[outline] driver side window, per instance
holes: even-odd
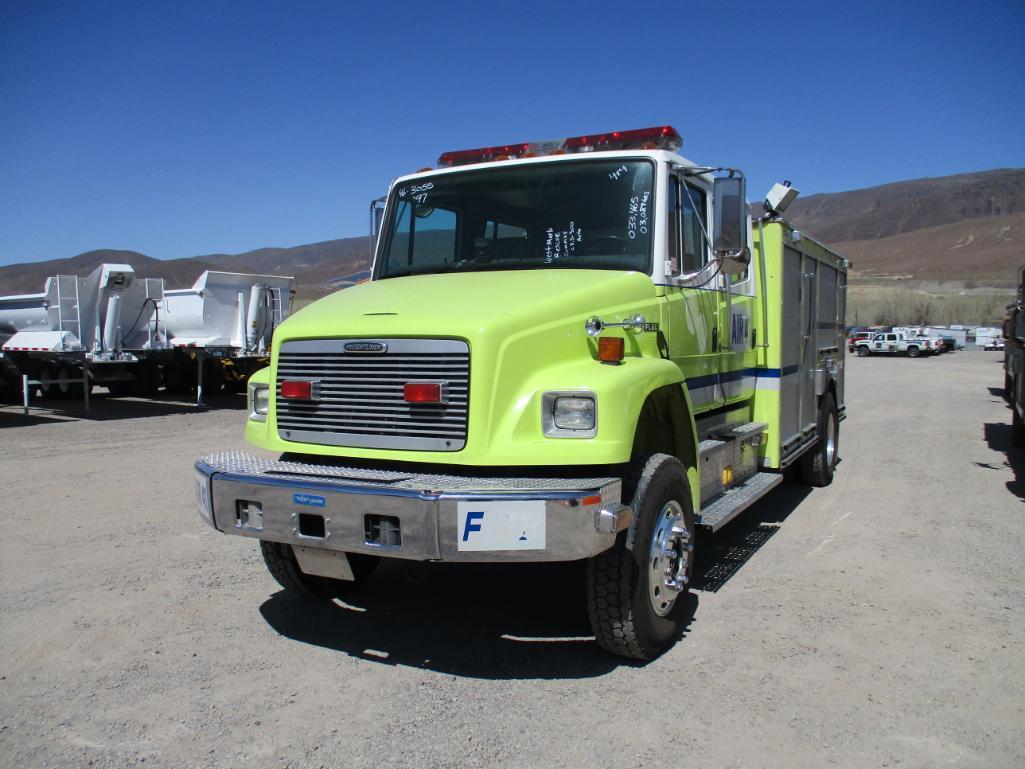
[[[672,176],[668,185],[667,203],[669,214],[667,234],[668,251],[667,258],[667,275],[678,275],[697,271],[706,264],[708,252],[702,227],[706,221],[707,202],[705,192],[683,181],[678,177]]]

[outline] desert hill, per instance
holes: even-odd
[[[999,169],[983,172],[897,182],[870,188],[798,198],[785,215],[797,228],[834,247],[853,261],[852,280],[866,282],[891,281],[954,281],[980,286],[1009,287],[1017,267],[1025,262],[1025,169]],[[164,277],[168,288],[188,287],[204,269],[296,276],[300,297],[316,297],[334,290],[341,278],[369,268],[369,241],[365,235],[285,248],[272,246],[238,254],[210,254],[162,261],[137,252],[108,249],[90,251],[71,258],[0,267],[0,295],[42,291],[46,278],[56,274],[86,274],[103,262],[129,263],[141,277]]]
[[[983,172],[905,181],[851,191],[799,197],[786,213],[787,218],[823,242],[835,243],[878,239],[970,219],[985,218],[1025,212],[1025,169],[998,169]]]

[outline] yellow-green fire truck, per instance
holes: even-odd
[[[372,280],[315,302],[286,320],[274,334],[270,367],[253,375],[248,386],[247,442],[280,455],[275,461],[236,451],[207,455],[196,463],[197,496],[204,520],[221,532],[259,539],[268,569],[287,591],[332,597],[368,578],[381,557],[426,562],[536,562],[586,560],[588,612],[598,644],[613,653],[645,660],[672,642],[693,573],[696,526],[716,531],[782,481],[786,472],[818,487],[832,481],[844,404],[845,259],[785,223],[780,215],[797,191],[777,184],[757,222],[748,216],[743,175],[737,170],[697,166],[678,154],[682,139],[667,127],[444,153],[438,167],[398,178],[372,219],[378,222]]]

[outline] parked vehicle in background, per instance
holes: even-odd
[[[162,383],[173,393],[197,389],[197,399],[226,387],[242,392],[249,374],[267,364],[273,331],[288,317],[294,293],[294,278],[286,276],[204,271],[190,289],[165,290],[163,278],[140,278],[128,264],[101,264],[88,276],[59,275],[48,278],[42,293],[0,296],[0,379],[8,389],[23,389],[22,375],[31,383],[23,397],[37,387],[44,397],[86,397],[94,384],[106,386],[112,396],[154,395]]]
[[[867,342],[873,336],[872,332],[855,332],[848,340],[848,352],[855,353],[858,343],[863,342]]]
[[[859,357],[865,357],[876,354],[882,354],[893,355],[900,354],[915,358],[925,355],[932,355],[940,353],[943,347],[942,340],[925,337],[906,337],[902,334],[894,332],[873,334],[869,339],[858,341],[854,346]]]

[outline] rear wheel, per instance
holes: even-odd
[[[266,565],[270,573],[283,588],[290,592],[308,597],[321,598],[331,598],[345,594],[351,591],[369,578],[378,565],[380,558],[372,555],[346,553],[349,563],[355,577],[355,581],[332,579],[304,573],[299,566],[291,546],[287,544],[260,540],[260,547]]]
[[[801,474],[803,482],[816,487],[828,486],[832,481],[838,454],[839,426],[837,409],[833,395],[827,392],[823,397],[820,404],[817,427],[817,444],[805,453],[801,460]]]
[[[613,548],[589,560],[587,572],[588,614],[598,645],[613,654],[643,660],[651,659],[663,651],[677,635],[684,602],[692,575],[695,528],[691,497],[685,469],[676,458],[664,454],[654,454],[641,465],[631,502],[634,518],[630,530],[620,536]]]
[[[914,358],[919,357],[921,353],[920,348],[916,346],[908,347],[907,353],[909,357]]]

